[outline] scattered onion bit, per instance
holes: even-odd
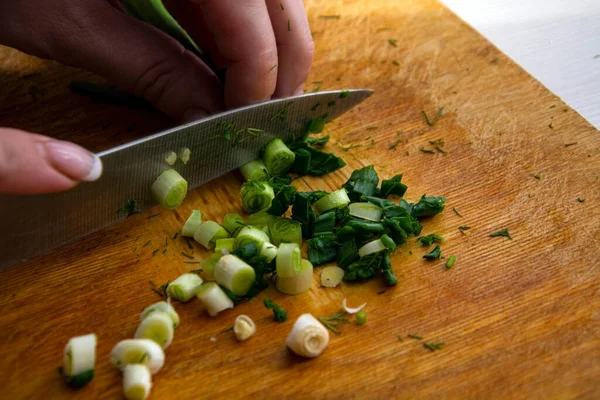
[[[343,303],[343,309],[349,314],[353,314],[357,313],[363,309],[366,305],[367,304],[366,302],[359,306],[360,307],[353,308],[349,308],[347,305],[347,300],[348,299],[344,298]]]

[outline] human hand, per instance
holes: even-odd
[[[227,66],[225,86],[221,85],[213,72],[199,59],[166,34],[125,14],[116,0],[13,0],[0,2],[0,44],[11,46],[31,54],[97,73],[122,88],[147,99],[168,115],[179,121],[191,121],[220,111],[224,108],[232,108],[267,100],[272,97],[284,97],[301,92],[312,62],[313,44],[302,0],[170,0],[165,2],[170,11],[203,50],[209,54],[219,69]],[[102,170],[100,160],[79,146],[22,131],[0,128],[0,193],[40,193],[67,190],[84,180],[98,179]]]

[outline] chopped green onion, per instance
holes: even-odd
[[[287,311],[276,304],[271,300],[270,299],[266,299],[265,301],[264,299],[264,306],[268,309],[272,309],[273,311],[274,316],[274,320],[278,322],[285,322],[287,318]]]
[[[318,214],[321,214],[327,211],[344,207],[350,203],[350,200],[347,193],[345,189],[340,189],[329,194],[325,196],[316,202],[315,201],[314,207]]]
[[[375,204],[370,203],[353,203],[349,205],[349,211],[350,215],[360,218],[376,222],[380,221],[383,214],[383,210]]]
[[[95,374],[95,366],[97,338],[95,334],[90,334],[71,338],[66,345],[64,351],[64,362],[61,370],[66,383],[70,386],[78,388],[84,386],[92,380]]]
[[[264,180],[268,179],[267,169],[264,163],[260,160],[255,160],[247,163],[240,167],[240,170],[243,176],[246,181],[257,180]]]
[[[326,121],[325,118],[318,118],[311,120],[311,121],[308,128],[308,132],[313,133],[321,133],[324,129]]]
[[[263,210],[256,213],[249,215],[247,219],[248,225],[255,226],[266,226],[270,224],[275,221],[277,217],[268,213],[267,210]]]
[[[180,321],[180,317],[171,304],[164,301],[160,301],[145,308],[142,312],[140,316],[142,320],[155,311],[159,311],[164,312],[169,315],[172,321],[175,328],[179,325]]]
[[[140,339],[144,338],[146,339],[150,339],[161,345],[163,349],[167,348],[172,342],[174,335],[174,331],[173,322],[171,318],[167,313],[159,311],[155,311],[142,320],[135,333],[133,338]]]
[[[337,252],[337,256],[336,261],[338,265],[342,268],[346,268],[359,258],[358,249],[356,242],[353,238],[344,242],[338,247]]]
[[[508,237],[511,241],[512,239],[512,238],[507,227],[505,229],[498,231],[489,235],[491,237]]]
[[[147,366],[143,364],[127,364],[123,370],[123,393],[126,400],[144,400],[148,398],[152,384],[151,383],[151,374]]]
[[[168,156],[165,157],[165,162],[170,166],[174,165],[177,159],[177,154],[173,151],[171,151]]]
[[[187,164],[188,163],[190,159],[191,151],[189,148],[184,148],[179,154],[178,156],[181,161],[185,164]]]
[[[316,217],[313,223],[313,236],[317,236],[320,234],[330,233],[334,231],[336,220],[336,211],[330,211],[320,215],[320,216]]]
[[[152,374],[156,374],[164,366],[165,356],[163,348],[151,339],[127,339],[121,341],[114,346],[110,354],[110,362],[116,367],[123,371],[127,365],[134,364],[141,364],[146,365]]]
[[[453,255],[449,257],[445,265],[448,269],[452,268],[456,260],[456,256]]]
[[[209,315],[214,317],[220,312],[234,307],[234,303],[221,288],[215,283],[210,282],[202,285],[197,295],[206,308]]]
[[[302,244],[302,228],[300,223],[288,218],[278,218],[269,224],[269,228],[273,244],[278,246],[283,242]]]
[[[407,189],[407,186],[401,183],[402,174],[398,174],[388,180],[383,180],[381,186],[379,196],[385,198],[386,198],[390,195],[396,195],[402,197],[405,193]]]
[[[332,260],[336,259],[337,252],[335,238],[332,234],[327,235],[321,235],[308,240],[307,242],[309,247],[307,254],[308,260],[314,265],[319,265]]]
[[[254,243],[257,249],[261,249],[264,242],[270,242],[269,236],[263,231],[255,227],[251,226],[246,226],[241,229],[236,238],[236,248],[240,248],[250,243]]]
[[[344,184],[342,186],[347,192],[350,198],[354,201],[360,200],[361,196],[371,196],[375,193],[379,180],[378,175],[372,165],[370,165],[363,168],[353,171],[348,181]]]
[[[233,331],[235,336],[238,341],[244,341],[250,338],[256,332],[256,328],[255,324],[251,318],[245,315],[240,315],[236,317],[234,324]]]
[[[216,253],[211,255],[208,259],[205,259],[202,263],[202,271],[200,274],[201,278],[205,281],[214,281],[214,269],[218,261],[221,259],[221,255]]]
[[[168,170],[163,172],[152,185],[151,190],[156,201],[163,207],[167,209],[173,209],[180,205],[186,195],[188,187],[187,181],[173,169]]]
[[[329,341],[329,334],[326,328],[314,317],[310,314],[302,314],[296,321],[291,331],[286,340],[286,346],[296,354],[303,357],[314,358],[320,355],[328,345]]]
[[[242,205],[244,210],[249,213],[256,212],[269,208],[275,196],[272,186],[265,182],[261,181],[247,181],[242,187],[241,191]]]
[[[221,254],[228,254],[232,253],[235,249],[235,238],[222,238],[224,239],[220,239],[216,240],[215,245],[216,245],[215,250],[216,253]],[[225,249],[226,253],[223,252]]]
[[[244,219],[239,214],[235,213],[225,214],[223,225],[225,229],[229,232],[232,237],[236,237],[238,232],[246,224]]]
[[[187,273],[180,276],[168,285],[167,290],[167,294],[172,298],[179,302],[184,303],[190,300],[196,294],[203,282],[201,278],[196,274],[191,273]]]
[[[418,239],[423,246],[429,246],[433,244],[435,242],[439,242],[439,243],[443,242],[444,238],[440,235],[436,233],[435,233],[424,236]]]
[[[309,192],[297,192],[292,208],[292,218],[297,221],[301,223],[303,237],[310,237],[312,234],[312,226],[315,218],[315,214],[313,209],[311,205],[313,194]]]
[[[202,245],[207,249],[211,249],[215,247],[215,243],[217,239],[227,238],[229,235],[227,231],[222,226],[217,223],[213,221],[204,221],[198,228],[194,234],[194,240],[195,240]]]
[[[423,258],[428,259],[441,259],[442,257],[441,249],[439,245],[436,245],[432,251],[424,255]]]
[[[279,247],[278,253],[276,259],[276,268],[277,278],[276,287],[280,292],[288,294],[298,294],[307,291],[310,287],[312,283],[312,264],[306,260],[302,260],[300,248],[297,243],[282,243]]]
[[[397,247],[395,242],[386,234],[383,234],[379,239],[386,248],[392,252],[394,252],[395,251]]]
[[[337,266],[327,266],[329,267],[324,267],[321,271],[320,277],[321,281],[321,285],[325,287],[337,287],[341,282],[345,273],[344,270]]]
[[[242,296],[246,295],[254,283],[256,276],[254,269],[248,264],[236,256],[230,254],[222,256],[221,258],[215,267],[214,273],[215,281],[238,296]]]
[[[358,251],[359,256],[362,257],[371,254],[386,250],[387,248],[382,242],[379,238],[370,242],[361,247]]]
[[[416,217],[430,217],[438,214],[442,212],[445,206],[446,198],[439,196],[434,196],[426,197],[424,194],[419,201],[419,202],[414,205],[413,212]]]
[[[268,242],[264,242],[260,250],[260,256],[265,258],[268,263],[269,263],[274,260],[278,253],[278,247]]]
[[[272,202],[271,206],[267,212],[274,216],[279,216],[283,215],[287,211],[289,207],[294,201],[297,192],[295,187],[290,185],[273,183],[273,187],[275,192],[275,197]]]
[[[344,90],[340,93],[339,97],[342,98],[348,97],[350,94],[349,90]]]
[[[181,233],[183,236],[192,237],[202,222],[202,215],[203,217],[202,211],[198,210],[193,210],[190,216],[182,228]]]
[[[364,310],[360,310],[356,315],[356,324],[359,325],[363,325],[366,323],[367,319],[367,315],[365,311]]]
[[[277,138],[269,142],[264,150],[263,157],[263,161],[268,171],[271,176],[277,176],[286,173],[294,162],[295,154],[285,145],[281,139]]]
[[[307,149],[299,148],[294,150],[295,155],[295,159],[290,169],[293,172],[295,172],[301,175],[305,175],[309,173],[311,161],[311,153]]]

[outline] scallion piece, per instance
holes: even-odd
[[[211,249],[215,247],[216,240],[229,237],[227,230],[217,223],[213,221],[204,221],[198,228],[194,234],[194,240],[195,240],[202,245],[207,249]]]
[[[335,259],[337,254],[335,238],[332,233],[328,234],[322,234],[306,241],[309,247],[307,254],[308,260],[314,265],[319,265]]]
[[[291,167],[290,170],[297,173],[301,175],[305,175],[309,173],[311,162],[311,154],[309,150],[300,148],[294,150],[296,156],[294,162]]]
[[[110,354],[110,362],[116,367],[123,371],[127,365],[134,364],[142,364],[146,365],[152,374],[156,374],[164,366],[165,356],[163,348],[151,339],[127,339],[121,341],[114,346]]]
[[[64,359],[63,366],[61,370],[66,383],[70,386],[78,388],[84,386],[92,380],[95,374],[95,366],[97,338],[95,334],[90,334],[71,338],[66,345],[64,351]]]
[[[224,218],[223,225],[224,227],[229,233],[232,237],[236,237],[238,232],[242,227],[246,225],[245,220],[239,214],[235,213],[226,214]]]
[[[264,163],[260,160],[255,160],[249,162],[245,164],[240,167],[240,171],[246,181],[259,180],[268,180],[268,174],[267,169]]]
[[[328,233],[332,233],[335,227],[336,219],[336,211],[330,211],[320,215],[316,217],[313,223],[313,237],[322,234]]]
[[[221,254],[215,253],[208,258],[204,260],[201,265],[202,265],[202,271],[199,276],[205,281],[214,281],[214,269],[217,263],[221,259]]]
[[[151,190],[154,198],[161,206],[167,209],[173,209],[180,205],[186,195],[188,187],[188,182],[172,168],[163,172],[152,185]]]
[[[148,316],[155,311],[159,311],[167,313],[173,322],[173,326],[176,328],[180,322],[180,317],[171,304],[164,301],[160,301],[145,308],[142,312],[140,316],[142,320]]]
[[[154,341],[165,349],[171,344],[174,336],[174,324],[171,318],[167,313],[159,311],[155,311],[142,320],[137,329],[134,335],[134,338],[139,339],[149,339]]]
[[[266,182],[262,181],[248,181],[242,186],[241,193],[242,205],[244,210],[249,213],[254,213],[269,208],[275,196],[272,186]]]
[[[244,341],[250,338],[256,332],[256,328],[255,324],[251,318],[245,315],[240,315],[236,317],[233,328],[234,334],[238,341]]]
[[[367,319],[367,315],[365,311],[364,310],[360,310],[356,315],[356,324],[359,325],[363,325],[366,323]]]
[[[326,328],[315,317],[310,314],[302,314],[296,321],[291,331],[286,340],[286,346],[296,354],[303,357],[312,358],[319,356],[327,346],[329,342],[329,334]]]
[[[345,189],[340,189],[329,194],[314,203],[314,207],[318,214],[322,214],[327,211],[344,207],[350,203],[350,200],[347,193]]]
[[[336,287],[340,284],[345,274],[344,270],[337,266],[327,266],[322,269],[320,275],[321,281],[321,285],[325,287],[330,287],[328,288]]]
[[[214,272],[215,281],[238,296],[243,296],[247,294],[254,282],[256,277],[254,269],[248,264],[236,256],[229,254],[222,257],[216,265]]]
[[[263,156],[262,158],[268,172],[272,176],[277,176],[285,173],[289,170],[295,159],[295,153],[289,149],[281,139],[277,138],[269,142],[264,150]]]
[[[312,284],[312,272],[313,268],[311,263],[306,260],[302,260],[300,248],[297,243],[282,243],[279,247],[278,253],[276,259],[276,271],[277,275],[276,287],[280,292],[288,294],[298,294],[309,290]]]
[[[396,244],[393,239],[386,234],[383,234],[379,239],[386,248],[392,252],[394,252],[395,251],[397,247]]]
[[[278,247],[268,242],[264,242],[260,250],[260,256],[265,258],[267,262],[268,263],[269,263],[274,260],[278,253]]]
[[[170,166],[174,165],[177,159],[177,154],[173,151],[171,151],[165,158],[165,162]]]
[[[202,211],[198,210],[193,210],[190,216],[184,225],[181,231],[182,236],[193,237],[196,231],[202,222]]]
[[[264,242],[270,242],[269,236],[263,231],[255,227],[251,226],[244,226],[236,238],[236,248],[240,248],[250,243],[254,243],[257,249],[261,249]]]
[[[387,249],[387,248],[382,242],[379,238],[368,243],[361,247],[358,251],[359,257],[363,257],[367,255],[379,252]]]
[[[215,241],[215,253],[223,255],[232,253],[235,249],[235,238],[222,238],[224,239],[219,239]]]
[[[191,151],[189,148],[185,148],[179,152],[178,156],[181,161],[185,164],[187,164],[188,163],[190,159]]]
[[[352,216],[368,220],[377,222],[381,221],[383,213],[383,209],[374,204],[366,202],[367,203],[354,203],[349,205],[349,212]]]
[[[220,287],[215,283],[204,283],[197,294],[197,297],[201,300],[210,316],[216,316],[220,312],[234,307],[234,303]]]
[[[130,364],[125,366],[123,373],[123,393],[126,400],[144,400],[148,398],[152,384],[151,383],[151,374],[147,366],[143,364]]]
[[[249,215],[247,219],[248,225],[255,226],[267,226],[276,220],[277,220],[277,217],[270,214],[265,209],[256,213]]]
[[[269,227],[272,243],[277,246],[284,242],[302,244],[302,228],[300,223],[288,218],[277,218],[269,224]]]
[[[340,244],[337,250],[337,254],[336,261],[338,265],[342,268],[346,268],[359,258],[357,245],[355,239],[350,239]]]
[[[173,281],[169,283],[166,291],[169,296],[174,299],[181,303],[185,303],[191,299],[196,294],[203,282],[201,278],[196,274],[191,273],[183,274]]]

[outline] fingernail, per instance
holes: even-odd
[[[102,175],[102,163],[99,157],[83,148],[72,143],[63,141],[53,140],[38,144],[44,147],[45,152],[53,166],[64,174],[74,179],[82,181],[95,181]]]
[[[187,111],[186,111],[183,116],[183,123],[188,123],[192,122],[208,117],[210,114],[203,110],[199,109],[191,109]]]

